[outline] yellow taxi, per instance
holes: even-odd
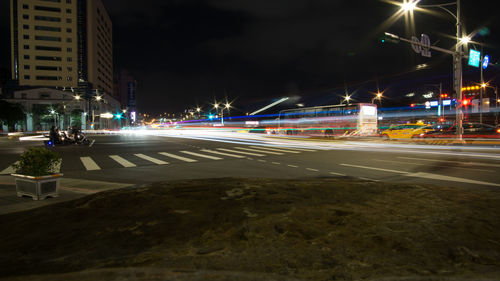
[[[405,124],[392,126],[387,129],[382,131],[381,136],[386,139],[398,139],[411,138],[418,137],[420,134],[435,130],[432,127],[432,126],[421,123],[415,123],[413,124]]]

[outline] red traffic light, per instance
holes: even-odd
[[[464,99],[462,102],[463,105],[466,106],[469,104],[469,100],[468,99]]]
[[[439,96],[442,98],[447,98],[448,96],[448,94],[444,93]]]
[[[409,105],[411,106],[409,107],[415,107],[415,104],[413,103]]]

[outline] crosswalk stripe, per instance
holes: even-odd
[[[197,162],[198,160],[193,159],[185,157],[184,157],[177,155],[164,152],[159,152],[159,154],[176,159],[187,162]]]
[[[215,160],[220,160],[224,158],[222,158],[213,156],[202,154],[197,153],[188,151],[179,151],[186,154],[188,154],[199,157]]]
[[[109,155],[110,158],[117,162],[124,167],[136,167],[136,165],[129,161],[117,155]]]
[[[284,153],[268,151],[255,149],[240,147],[234,147],[235,149],[239,149],[249,151],[262,153],[278,155],[283,155]]]
[[[216,154],[226,156],[238,158],[245,158],[245,156],[232,154],[220,152],[218,151],[209,150],[205,149],[203,149],[200,151]]]
[[[310,152],[314,152],[318,150],[315,150],[302,148],[292,147],[283,147],[286,149],[291,149],[296,150]]]
[[[169,163],[162,160],[158,159],[142,154],[133,154],[136,156],[143,159],[154,163],[160,165],[168,164]]]
[[[0,172],[1,175],[10,174],[15,173],[15,169],[11,166],[14,164],[18,162],[17,160],[16,162],[6,168]]]
[[[235,153],[246,154],[244,155],[260,156],[266,156],[263,154],[251,153],[249,152],[239,151],[228,149],[220,148],[216,148],[219,150]]]
[[[297,153],[302,153],[299,151],[295,151],[283,149],[273,148],[265,146],[250,146],[250,147],[262,149],[267,150],[277,151],[280,152]]]
[[[86,170],[90,171],[91,170],[99,170],[101,169],[91,157],[80,157],[80,159],[82,163],[86,169]]]

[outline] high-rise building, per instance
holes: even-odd
[[[109,94],[113,94],[112,33],[112,23],[101,0],[11,0],[11,37],[12,79],[17,81],[20,86],[74,88],[79,92],[88,95],[99,91]]]

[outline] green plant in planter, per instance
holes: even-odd
[[[18,174],[37,177],[38,176],[49,175],[59,173],[60,167],[62,160],[60,156],[55,152],[47,149],[43,147],[31,147],[26,151],[21,154],[21,159],[12,166],[16,171],[17,175]]]

